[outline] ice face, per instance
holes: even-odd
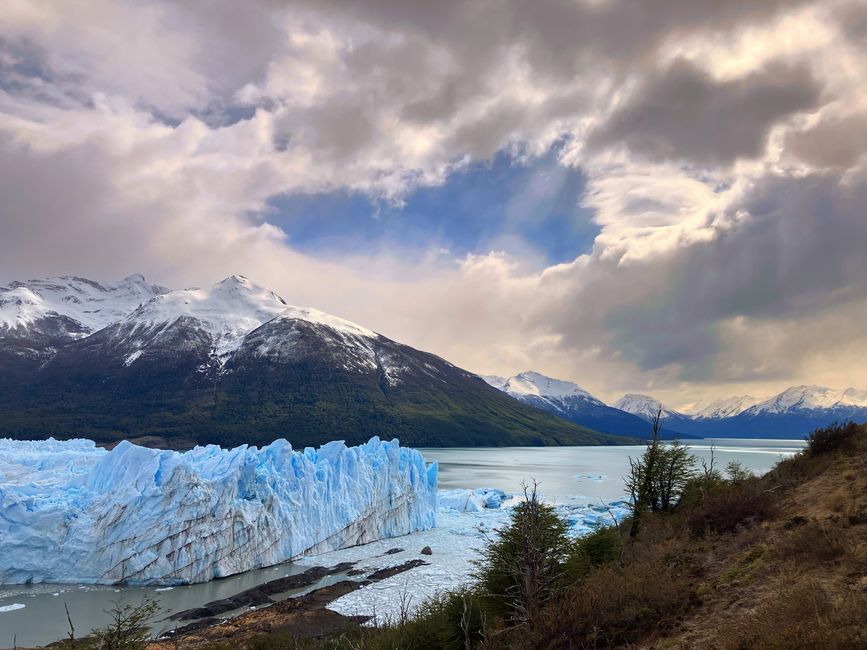
[[[431,528],[436,524],[437,465],[426,465],[420,452],[400,447],[398,441],[384,442],[376,438],[355,448],[336,442],[298,452],[284,439],[262,448],[243,446],[227,451],[211,444],[183,453],[150,449],[123,442],[109,452],[88,441],[0,441],[0,584],[19,584],[24,582],[166,584],[201,582],[319,552],[333,550]]]

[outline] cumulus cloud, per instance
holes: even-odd
[[[8,2],[0,21],[0,280],[72,271],[110,279],[140,270],[169,285],[201,284],[238,271],[285,294],[286,300],[332,310],[480,372],[509,373],[529,367],[573,379],[611,399],[620,390],[651,390],[678,403],[727,389],[766,392],[796,381],[867,384],[862,356],[851,354],[851,343],[865,339],[851,323],[867,310],[867,254],[863,250],[867,135],[863,11],[856,1],[661,0],[653,3],[571,0],[448,3],[358,2],[200,2],[100,0],[86,2]],[[418,186],[437,186],[470,163],[506,153],[521,163],[549,154],[555,144],[560,165],[580,168],[588,189],[582,201],[601,230],[592,249],[570,262],[539,270],[536,262],[484,249],[464,259],[408,257],[399,247],[328,259],[298,252],[280,229],[270,224],[269,200],[280,194],[355,191],[397,204]]]

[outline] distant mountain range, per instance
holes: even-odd
[[[654,415],[661,409],[661,421],[666,437],[679,434],[684,437],[785,438],[801,438],[814,429],[838,421],[867,422],[867,391],[853,389],[835,390],[818,386],[802,386],[792,387],[766,400],[759,400],[750,396],[739,396],[693,405],[689,412],[682,412],[666,407],[653,397],[637,394],[626,394],[610,407],[573,383],[551,378],[535,372],[527,371],[509,378],[486,376],[485,381],[518,400],[541,408],[577,423],[605,432],[644,435],[635,420],[643,424],[646,432]]]
[[[207,288],[170,291],[135,275],[115,284],[101,284],[84,278],[62,277],[13,283],[0,289],[0,435],[16,438],[89,437],[104,443],[128,438],[159,446],[187,447],[197,443],[262,444],[283,436],[298,447],[342,438],[353,445],[375,435],[417,446],[482,446],[623,443],[623,438],[606,435],[511,399],[476,376],[434,355],[411,348],[341,318],[312,309],[289,306],[280,296],[237,275]]]
[[[508,378],[496,376],[482,376],[485,381],[519,401],[549,412],[570,421],[605,433],[646,438],[651,434],[651,428],[647,419],[616,405],[609,406],[574,383],[549,377],[533,371],[526,371]],[[669,439],[675,437],[693,437],[675,430],[674,427],[664,426],[661,432],[663,438]]]

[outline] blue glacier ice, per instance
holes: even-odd
[[[150,449],[123,442],[110,451],[96,447],[92,440],[0,441],[0,584],[18,584],[27,582],[160,584],[165,585],[201,582],[313,554],[407,534],[436,526],[437,465],[427,466],[420,452],[374,438],[355,448],[338,441],[296,452],[286,440],[278,440],[263,448],[244,446],[229,450],[210,445],[183,453]]]

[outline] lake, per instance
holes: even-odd
[[[181,611],[229,596],[271,579],[299,572],[315,564],[332,565],[344,560],[367,562],[393,547],[406,548],[405,557],[416,557],[419,549],[427,545],[435,550],[429,565],[411,572],[414,592],[420,597],[448,586],[468,574],[470,563],[485,540],[477,528],[479,524],[489,531],[504,521],[508,513],[496,511],[475,514],[440,512],[437,529],[352,549],[346,549],[202,584],[162,589],[131,587],[65,585],[22,585],[0,586],[0,647],[12,647],[15,634],[19,646],[41,645],[64,637],[67,631],[64,603],[68,605],[79,635],[108,622],[102,610],[110,607],[114,599],[137,604],[145,593],[157,599],[164,611]],[[490,487],[518,495],[522,482],[538,481],[540,494],[549,502],[581,507],[623,498],[623,478],[628,470],[628,457],[642,454],[641,446],[595,447],[451,448],[421,449],[426,459],[440,463],[440,489]],[[801,440],[744,440],[723,439],[687,441],[693,454],[708,461],[714,446],[715,464],[722,469],[733,460],[760,474],[768,470],[781,458],[796,453],[805,443]],[[379,614],[388,614],[408,578],[403,576],[355,592],[333,603],[332,608],[347,614],[366,613],[373,607]],[[169,623],[156,623],[155,629],[165,629]],[[404,559],[402,554],[395,554],[395,564]],[[343,576],[334,576],[324,580],[338,580]]]

